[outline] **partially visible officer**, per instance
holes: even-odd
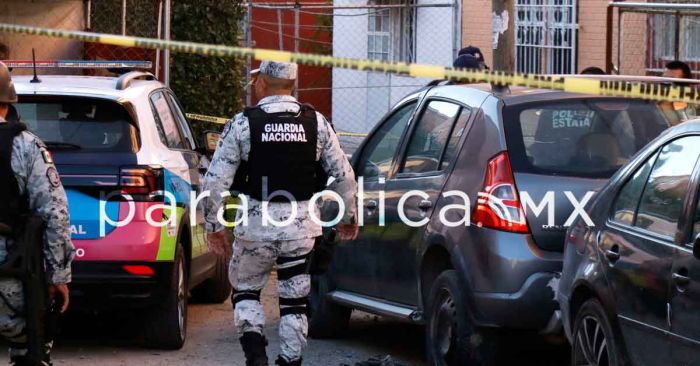
[[[23,224],[19,221],[22,214],[33,213],[42,218],[46,223],[44,250],[49,298],[62,302],[61,313],[68,309],[69,299],[68,284],[71,280],[71,264],[75,251],[72,244],[66,196],[50,155],[42,141],[34,135],[26,131],[26,126],[15,120],[7,122],[6,118],[17,101],[17,95],[7,67],[0,61],[0,263],[4,263],[8,256],[8,252],[15,250],[15,241],[10,235],[12,230]],[[46,345],[46,356],[42,362],[30,361],[27,356],[27,338],[25,327],[23,286],[20,280],[12,278],[0,278],[0,334],[10,341],[10,353],[11,363],[15,365],[48,365],[50,361],[50,351],[53,343],[50,339]]]
[[[660,108],[669,121],[673,126],[697,117],[697,113],[696,106],[681,102],[669,102],[665,101],[659,103]],[[689,79],[693,79],[691,69],[687,63],[676,60],[666,64],[666,68],[662,76],[672,78]],[[691,84],[680,82],[676,82],[675,85],[684,86],[689,86],[698,87]]]
[[[301,365],[308,330],[307,299],[310,289],[310,277],[307,271],[307,263],[316,238],[322,234],[321,226],[309,217],[309,200],[315,192],[321,190],[318,180],[322,170],[334,180],[331,187],[343,200],[346,209],[337,228],[340,241],[351,239],[357,236],[356,211],[357,183],[352,169],[329,122],[309,105],[301,104],[291,95],[297,76],[297,64],[263,61],[258,70],[254,70],[254,92],[260,100],[257,106],[245,109],[244,113],[236,115],[225,127],[203,184],[203,189],[212,193],[205,204],[208,240],[211,250],[222,255],[229,244],[223,226],[217,221],[217,212],[222,203],[220,195],[232,186],[249,197],[247,210],[248,224],[238,224],[234,230],[236,238],[229,270],[229,278],[234,289],[232,297],[236,324],[248,366],[269,365],[265,347],[267,343],[263,335],[265,320],[264,310],[260,302],[260,293],[276,262],[281,321],[279,327],[281,353],[276,361],[276,365]],[[286,197],[270,197],[263,193],[263,176],[267,179],[267,192],[287,191],[296,199],[292,202]],[[282,223],[296,212],[296,218],[286,226],[277,227],[262,218],[265,203],[269,219]],[[319,206],[314,206],[316,217],[320,217]],[[245,213],[239,210],[237,220]]]
[[[461,49],[458,53],[458,57],[464,55],[470,55],[474,57],[478,60],[478,64],[480,64],[476,68],[484,70],[489,70],[489,67],[486,65],[484,56],[480,49],[477,47],[470,45]]]

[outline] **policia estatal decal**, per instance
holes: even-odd
[[[52,340],[49,311],[51,306],[58,306],[56,310],[62,312],[67,309],[69,300],[67,284],[71,281],[71,263],[74,253],[71,237],[66,196],[50,154],[41,140],[27,131],[25,126],[21,123],[12,104],[18,101],[7,67],[0,61],[0,335],[9,340],[11,363],[15,365],[49,365]]]
[[[237,222],[246,214],[247,224],[237,225],[234,230],[236,238],[229,270],[229,277],[234,289],[232,299],[236,324],[248,366],[268,365],[263,334],[265,315],[260,300],[260,293],[274,265],[277,269],[280,312],[279,330],[281,349],[276,364],[281,365],[301,365],[308,327],[307,314],[307,299],[310,289],[310,280],[306,266],[316,238],[322,234],[320,225],[312,220],[310,214],[320,218],[319,207],[309,211],[309,201],[315,193],[323,189],[318,178],[329,177],[334,181],[330,187],[341,197],[346,209],[337,229],[340,240],[353,238],[357,234],[356,213],[357,187],[354,174],[332,128],[323,116],[308,105],[298,103],[291,94],[297,74],[297,64],[263,61],[259,69],[254,71],[254,92],[261,100],[257,106],[247,108],[226,125],[209,169],[204,180],[203,189],[211,193],[205,204],[209,247],[216,253],[223,254],[229,244],[217,215],[223,201],[220,194],[232,188],[248,196],[246,213],[241,208],[237,212]]]

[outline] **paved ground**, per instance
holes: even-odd
[[[167,365],[244,365],[243,356],[232,325],[233,319],[231,304],[227,303],[217,305],[194,304],[190,306],[188,337],[185,347],[179,351],[154,351],[140,347],[138,337],[132,329],[138,329],[138,314],[128,314],[120,316],[74,316],[67,319],[62,336],[58,341],[54,359],[54,365],[144,365],[148,366]],[[305,358],[305,365],[350,365],[373,356],[389,354],[403,365],[425,365],[423,346],[424,339],[422,327],[379,318],[355,311],[348,336],[339,340],[311,340]],[[499,365],[568,365],[568,347],[540,341],[537,337],[520,337],[508,340]],[[267,334],[270,344],[268,354],[272,361],[277,353],[278,339],[274,326],[278,319],[274,283],[270,283],[262,293],[270,325]]]

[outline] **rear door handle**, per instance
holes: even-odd
[[[682,269],[672,274],[672,278],[678,287],[685,287],[689,285],[690,283],[690,278],[684,273],[687,273],[687,270]]]
[[[619,260],[620,259],[619,246],[616,244],[609,249],[605,251],[605,255],[608,260],[613,264]]]
[[[377,208],[378,204],[376,200],[369,200],[365,205],[365,206],[368,210],[373,211]]]
[[[430,209],[432,206],[432,202],[428,200],[422,200],[418,205],[419,209],[424,210],[424,211]]]

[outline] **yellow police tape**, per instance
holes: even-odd
[[[559,76],[524,74],[513,74],[496,71],[485,71],[458,69],[433,65],[413,64],[344,58],[322,55],[271,50],[155,39],[43,28],[3,23],[0,23],[0,32],[52,37],[127,47],[135,47],[153,49],[167,49],[173,52],[188,53],[219,57],[251,57],[257,60],[266,60],[286,62],[295,62],[305,65],[340,68],[364,71],[384,72],[410,76],[466,82],[484,82],[505,85],[511,85],[597,95],[634,98],[661,101],[672,101],[692,103],[700,103],[700,93],[695,87],[666,84],[587,79],[570,76]]]
[[[219,124],[225,124],[230,120],[225,118],[205,115],[190,113],[186,113],[186,117],[189,119],[194,120],[207,122]]]
[[[219,124],[226,124],[230,119],[219,117],[190,113],[186,113],[186,117],[191,120],[194,120]],[[337,136],[356,137],[365,137],[369,134],[364,133],[344,132],[337,132]]]

